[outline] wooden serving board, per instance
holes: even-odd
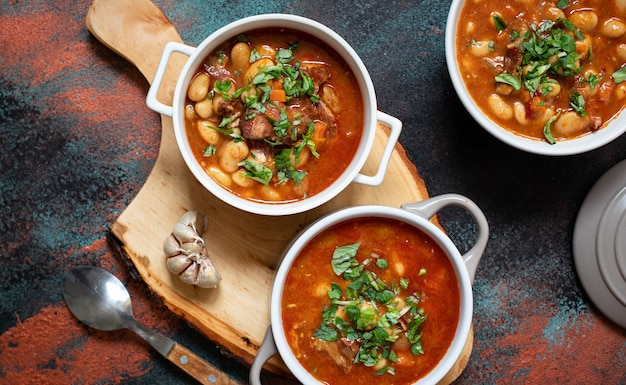
[[[162,131],[161,146],[154,168],[137,196],[111,227],[113,234],[122,242],[124,250],[145,282],[173,312],[181,316],[210,339],[247,364],[253,361],[269,324],[269,298],[278,261],[288,242],[310,223],[327,213],[347,206],[369,204],[378,204],[397,207],[404,203],[422,200],[429,197],[424,182],[400,145],[396,145],[383,185],[372,187],[354,183],[327,204],[306,213],[282,217],[272,217],[250,214],[223,203],[201,186],[187,168],[176,144],[171,117],[162,116]],[[138,67],[147,80],[151,82],[165,44],[170,41],[182,42],[175,28],[156,6],[148,0],[94,0],[87,15],[86,26],[96,38]],[[167,270],[162,245],[174,225],[187,210],[200,210],[208,214],[209,224],[204,236],[209,254],[223,279],[218,289],[204,289],[184,284]],[[163,102],[171,105],[177,78],[187,58],[182,55],[173,55],[158,97]],[[379,123],[373,148],[362,173],[374,174],[388,138],[388,129]],[[462,356],[442,383],[448,384],[458,377],[465,367],[472,349],[473,335],[471,333]],[[281,360],[275,357],[265,367],[277,373],[286,373]]]

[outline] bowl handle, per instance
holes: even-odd
[[[462,257],[468,271],[471,282],[473,283],[478,263],[486,247],[489,234],[489,229],[487,220],[484,214],[476,204],[468,198],[458,194],[444,194],[423,201],[405,204],[400,207],[406,210],[412,212],[429,219],[446,206],[458,206],[467,210],[473,218],[477,226],[477,239],[473,247],[465,253]]]
[[[175,42],[168,42],[164,48],[154,77],[147,94],[146,103],[149,108],[163,115],[171,117],[173,116],[173,107],[160,102],[157,98],[158,91],[162,84],[166,69],[171,56],[174,52],[178,52],[190,56],[196,48],[183,44]]]
[[[377,186],[381,184],[386,173],[394,147],[398,141],[402,128],[402,123],[399,119],[377,110],[377,120],[389,126],[391,130],[390,132],[388,141],[386,145],[376,174],[371,176],[358,173],[353,181],[358,183],[373,186]]]
[[[265,363],[273,356],[277,354],[278,352],[273,335],[272,330],[270,325],[267,330],[264,339],[252,364],[249,375],[249,381],[251,385],[261,385],[260,377],[262,368]]]

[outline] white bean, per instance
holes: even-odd
[[[190,84],[187,92],[189,99],[196,102],[206,98],[207,94],[208,94],[209,88],[210,79],[208,75],[203,73],[200,73],[192,80]]]
[[[565,18],[565,16],[564,11],[557,7],[551,7],[547,9],[546,13],[550,20],[554,21],[560,18]]]
[[[590,121],[588,116],[580,116],[577,112],[573,111],[567,111],[562,114],[554,123],[551,129],[553,134],[557,136],[566,137],[570,137],[578,135],[582,133],[589,125]]]
[[[484,57],[490,54],[491,50],[490,49],[490,43],[487,41],[473,41],[470,45],[470,53],[475,56],[478,57]]]
[[[592,30],[597,26],[598,22],[598,18],[597,14],[593,11],[589,10],[582,10],[574,12],[570,15],[569,19],[577,28],[583,32],[588,32]]]
[[[223,171],[230,173],[234,172],[239,169],[238,163],[245,159],[249,155],[249,150],[247,145],[245,141],[236,141],[232,140],[221,145],[218,151],[219,164]]]
[[[210,167],[207,169],[207,173],[218,183],[225,187],[229,187],[232,186],[232,180],[229,174],[226,173],[217,167]]]
[[[185,107],[185,112],[184,110],[185,118],[189,121],[193,121],[195,118],[196,120],[196,113],[195,115],[194,105],[190,104],[186,104]]]
[[[268,45],[261,45],[263,46],[257,48],[257,52],[259,53],[261,57],[267,57],[274,58],[276,54],[276,50],[272,47]]]
[[[201,120],[197,122],[197,128],[200,135],[207,143],[216,146],[218,146],[222,140],[222,135],[214,129],[210,127],[215,126],[211,121]]]
[[[274,65],[274,61],[268,58],[261,58],[250,65],[249,67],[245,72],[244,78],[243,78],[245,82],[249,82],[259,73],[259,69],[262,67],[266,67]]]
[[[250,55],[251,51],[249,45],[244,42],[239,42],[234,45],[231,51],[231,60],[234,68],[240,70],[246,70],[250,64]]]
[[[605,36],[611,38],[618,38],[626,34],[626,24],[618,19],[612,18],[603,23],[601,29],[601,33]]]
[[[529,122],[528,121],[526,114],[526,109],[524,105],[520,102],[515,102],[513,106],[514,114],[514,115],[516,119],[520,124],[525,125]]]
[[[209,99],[205,98],[195,103],[194,108],[195,113],[199,116],[204,119],[206,119],[210,118],[213,114],[213,103],[211,99]]]
[[[473,34],[474,30],[475,30],[476,26],[474,22],[470,21],[471,22],[468,22],[465,29],[466,29],[466,35],[470,35]]]
[[[626,83],[622,82],[623,83],[618,84],[616,88],[615,89],[615,95],[618,100],[622,100],[626,99]]]
[[[265,200],[270,201],[278,201],[282,199],[280,194],[273,188],[269,187],[265,187],[261,189],[261,194]]]
[[[331,111],[335,113],[339,113],[341,111],[341,107],[339,98],[335,90],[332,86],[326,84],[322,87],[321,98],[322,100]]]
[[[239,186],[245,188],[252,187],[255,183],[259,183],[254,180],[244,175],[243,171],[239,170],[231,174],[231,177],[234,183]]]
[[[511,106],[504,101],[500,95],[496,94],[493,94],[488,97],[488,104],[495,115],[499,118],[504,120],[508,120],[512,118],[513,114],[513,110]]]
[[[620,44],[616,47],[618,57],[623,61],[626,61],[626,44],[624,43]]]

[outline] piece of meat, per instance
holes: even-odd
[[[356,341],[349,341],[343,338],[335,342],[329,342],[317,339],[312,339],[311,343],[313,348],[333,359],[335,363],[344,373],[348,374],[352,370],[354,359],[359,349],[359,343]]]
[[[326,63],[322,63],[305,61],[306,62],[302,62],[300,69],[306,75],[312,78],[314,82],[314,92],[317,93],[319,89],[322,84],[330,79],[331,75],[330,67]]]
[[[275,136],[273,126],[264,114],[257,113],[253,118],[249,119],[243,119],[240,126],[242,131],[242,136],[247,139],[252,140],[263,140],[263,139]]]

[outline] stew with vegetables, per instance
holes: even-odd
[[[341,223],[323,232],[308,243],[294,261],[284,284],[282,302],[282,318],[287,340],[295,356],[307,371],[324,383],[333,385],[354,384],[412,384],[429,373],[442,359],[453,340],[460,314],[460,296],[458,284],[451,262],[437,243],[422,231],[402,221],[383,218],[366,217]]]
[[[457,31],[457,58],[462,78],[475,103],[493,120],[514,133],[527,137],[546,141],[552,144],[590,134],[602,128],[623,109],[626,101],[626,0],[556,0],[552,1],[516,0],[505,2],[493,0],[468,0],[461,13]]]
[[[290,30],[271,28],[253,31],[231,39],[209,55],[195,73],[188,88],[185,115],[186,130],[196,159],[213,179],[227,189],[246,199],[269,202],[291,202],[307,198],[325,189],[343,173],[355,154],[361,138],[364,120],[362,97],[356,80],[345,62],[329,47],[313,36]]]

